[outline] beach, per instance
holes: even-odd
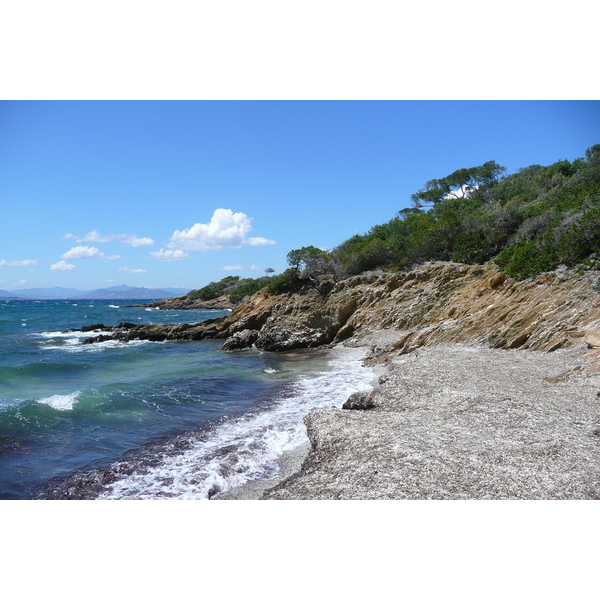
[[[358,392],[347,404],[355,409],[321,408],[305,417],[311,448],[299,470],[260,496],[264,499],[491,499],[600,499],[600,383],[597,351],[590,351],[586,345],[550,353],[516,350],[500,350],[465,344],[440,344],[403,355],[391,354],[379,363],[379,384],[370,392]]]

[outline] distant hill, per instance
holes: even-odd
[[[18,290],[18,296],[24,298],[33,298],[40,299],[38,298],[59,299],[80,298],[85,292],[72,288],[67,288],[55,286],[56,287],[44,288],[38,288],[22,289]]]
[[[171,297],[185,294],[191,290],[188,288],[172,288],[162,289],[156,288],[136,287],[124,285],[98,289],[90,291],[84,291],[71,288],[55,287],[22,289],[15,292],[9,292],[4,290],[0,290],[0,297],[11,298],[38,299],[150,299],[154,300],[171,298]]]
[[[173,293],[169,291],[155,288],[133,287],[123,285],[95,290],[80,297],[86,299],[164,299],[173,297]]]

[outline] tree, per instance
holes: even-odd
[[[333,272],[333,267],[331,257],[327,252],[313,246],[308,246],[290,251],[287,256],[287,263],[295,270],[296,274],[302,269],[304,277],[307,277],[313,280],[313,276],[317,276]]]
[[[270,276],[271,273],[274,273],[274,269],[272,268],[266,268],[265,271],[266,275],[269,276]]]
[[[466,198],[481,185],[491,182],[498,178],[500,174],[506,171],[506,167],[499,166],[495,161],[488,161],[482,165],[475,167],[458,169],[444,178],[431,180],[426,183],[425,187],[416,193],[410,196],[417,208],[421,207],[423,203],[436,204],[446,198]]]
[[[287,261],[290,266],[298,271],[301,266],[308,267],[320,258],[328,257],[327,253],[311,245],[297,249],[291,250],[287,255]]]

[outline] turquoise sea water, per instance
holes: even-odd
[[[361,366],[361,351],[350,349],[303,351],[281,354],[265,353],[254,349],[233,353],[218,352],[223,341],[171,342],[108,342],[82,346],[81,340],[94,334],[66,331],[92,324],[114,325],[124,321],[172,323],[194,322],[222,315],[227,311],[163,311],[123,306],[137,301],[0,301],[0,499],[69,498],[154,499],[159,498],[204,499],[249,480],[275,475],[280,454],[306,441],[302,418],[309,410],[322,406],[340,406],[352,391],[369,388],[373,373]]]

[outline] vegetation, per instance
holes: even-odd
[[[585,159],[562,160],[547,167],[534,165],[502,178],[497,177],[506,169],[491,161],[479,167],[459,170],[444,178],[428,182],[424,188],[412,196],[415,207],[402,210],[386,224],[373,226],[365,235],[355,235],[332,251],[332,260],[342,266],[338,271],[348,275],[375,268],[401,268],[412,263],[427,260],[449,260],[475,264],[494,259],[500,267],[516,278],[534,276],[563,264],[570,267],[581,265],[585,268],[595,268],[595,255],[600,252],[600,143],[587,150]],[[423,201],[432,204],[429,210],[422,209]]]
[[[321,278],[338,279],[372,269],[400,270],[419,262],[431,260],[448,260],[478,265],[491,260],[516,279],[535,276],[563,265],[585,269],[600,269],[600,143],[588,149],[585,157],[573,161],[561,160],[549,166],[532,165],[510,175],[503,175],[507,169],[490,160],[481,166],[460,169],[445,177],[427,182],[425,187],[411,196],[414,206],[401,210],[387,223],[373,226],[366,234],[353,236],[329,252],[310,245],[291,251],[287,255],[288,269],[279,275],[272,275],[273,269],[265,269],[266,276],[255,279],[227,277],[189,294],[207,300],[225,294],[235,303],[265,287],[272,294],[301,290],[306,285],[315,286]]]
[[[236,288],[240,278],[239,276],[228,276],[217,282],[212,282],[200,289],[188,293],[188,297],[195,299],[199,299],[207,301],[226,294],[232,291]]]
[[[441,179],[434,179],[426,183],[424,188],[411,196],[413,201],[417,207],[422,207],[422,202],[431,203],[437,203],[446,198],[464,198],[482,185],[484,185],[496,180],[500,174],[506,171],[506,168],[499,165],[494,161],[489,161],[480,166],[468,168],[462,168]]]

